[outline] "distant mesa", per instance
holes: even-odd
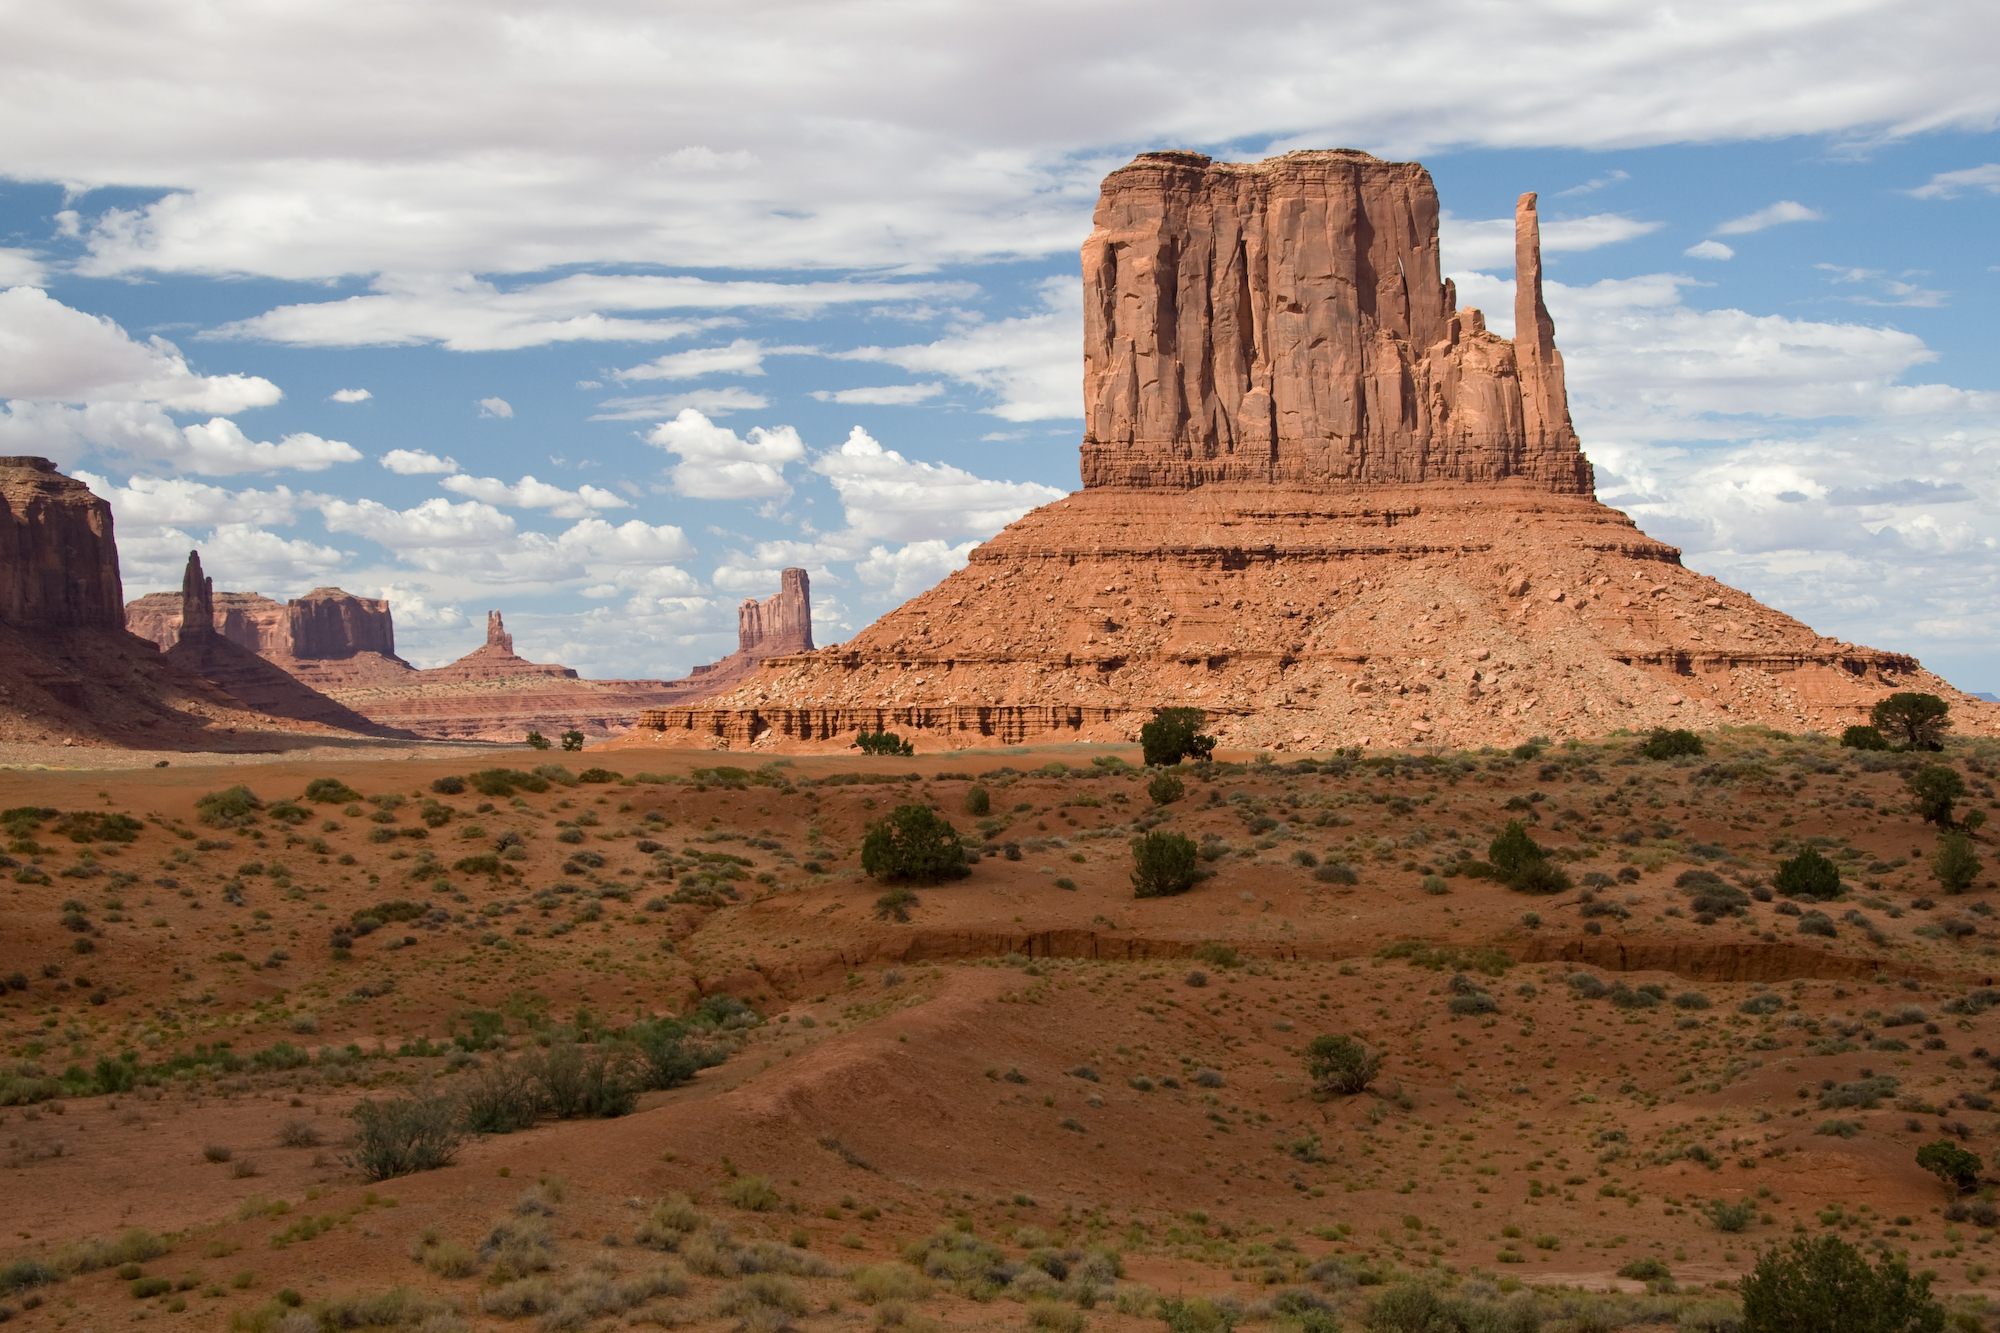
[[[358,597],[337,588],[323,587],[283,604],[255,592],[214,593],[215,632],[320,689],[365,681],[394,679],[414,669],[395,653],[392,613],[387,600]],[[168,651],[180,640],[182,621],[181,595],[163,592],[146,595],[126,605],[126,628]]]
[[[1491,743],[1649,727],[1757,723],[1789,730],[1839,730],[1893,689],[1931,690],[1953,701],[1963,732],[2000,732],[2000,710],[1953,689],[1905,655],[1836,642],[1681,563],[1679,554],[1594,498],[1594,474],[1569,417],[1563,363],[1542,293],[1537,197],[1517,203],[1515,338],[1500,339],[1441,276],[1436,189],[1424,167],[1335,149],[1229,164],[1192,152],[1145,153],[1106,178],[1083,254],[1083,490],[1029,513],[973,552],[967,566],[834,649],[775,654],[727,693],[645,712],[633,741],[729,748],[845,745],[859,729],[891,728],[937,747],[1064,739],[1129,740],[1160,705],[1199,705],[1225,745],[1281,750]]]
[[[0,457],[0,741],[171,749],[271,749],[285,742],[273,733],[381,730],[278,672],[267,674],[253,655],[210,673],[226,652],[198,649],[171,655],[125,630],[122,585],[110,505],[43,457]],[[198,618],[212,596],[206,578],[190,577],[180,595],[169,594],[178,617],[182,603],[192,597]]]
[[[179,620],[175,641],[166,654],[169,661],[218,685],[244,704],[271,715],[371,735],[410,735],[383,726],[332,699],[215,627],[215,600],[211,580],[204,573],[198,552],[191,551],[185,568]]]
[[[813,650],[808,576],[803,568],[782,571],[779,592],[763,601],[746,600],[739,609],[739,651],[680,680],[584,680],[573,667],[533,662],[518,654],[499,610],[488,611],[485,642],[462,657],[436,669],[418,670],[395,654],[393,617],[389,603],[325,587],[283,604],[255,592],[211,592],[213,637],[246,652],[374,723],[432,739],[519,741],[531,730],[552,737],[573,729],[598,738],[629,731],[635,715],[645,709],[692,703],[742,684],[766,657]],[[128,627],[164,648],[175,649],[184,638],[184,594],[156,593],[133,601],[126,609]]]

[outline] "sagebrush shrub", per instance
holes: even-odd
[[[366,1098],[349,1113],[358,1125],[353,1155],[342,1160],[372,1181],[448,1166],[463,1142],[456,1099],[442,1096],[417,1096],[378,1102]]]
[[[953,825],[925,804],[910,803],[898,806],[887,818],[870,825],[863,840],[862,869],[879,881],[904,880],[919,884],[932,884],[969,875],[964,848]]]
[[[1309,1043],[1304,1059],[1305,1070],[1313,1083],[1323,1091],[1347,1095],[1361,1093],[1377,1077],[1382,1061],[1381,1053],[1372,1052],[1358,1039],[1348,1034],[1321,1034]]]
[[[1199,849],[1193,840],[1178,834],[1154,831],[1133,839],[1130,844],[1133,860],[1131,879],[1135,897],[1142,898],[1178,895],[1193,887],[1200,880]]]

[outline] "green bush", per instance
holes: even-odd
[[[61,1280],[61,1273],[40,1261],[29,1258],[20,1258],[0,1266],[0,1295],[11,1294],[15,1292],[53,1283]]]
[[[315,804],[345,804],[362,800],[360,793],[338,778],[327,777],[315,779],[308,783],[301,799]]]
[[[735,1178],[724,1185],[721,1192],[725,1201],[741,1209],[758,1212],[766,1212],[776,1208],[780,1201],[780,1196],[767,1178],[759,1175],[743,1175]]]
[[[1773,877],[1773,886],[1777,893],[1790,898],[1801,898],[1814,901],[1828,901],[1838,896],[1842,888],[1838,867],[1812,847],[1807,847],[1797,856],[1780,862]]]
[[[551,749],[551,743],[541,732],[531,730],[526,734],[525,743],[531,748],[539,751]]]
[[[1871,712],[1871,724],[1903,749],[1938,750],[1942,748],[1942,735],[1950,726],[1948,705],[1939,696],[1917,692],[1898,692],[1876,703]]]
[[[1346,1095],[1358,1094],[1366,1089],[1378,1075],[1382,1061],[1381,1053],[1371,1052],[1358,1038],[1345,1034],[1322,1034],[1309,1042],[1303,1063],[1308,1077],[1322,1091]]]
[[[561,734],[560,743],[562,751],[579,752],[584,748],[585,739],[584,734],[577,730],[572,729]]]
[[[1839,743],[1842,747],[1865,751],[1885,751],[1890,749],[1890,741],[1877,727],[1858,724],[1844,728]]]
[[[1952,827],[1955,804],[1966,792],[1964,780],[1957,770],[1945,764],[1927,764],[1908,776],[1906,784],[1918,813],[1924,820],[1946,828]]]
[[[990,813],[991,805],[990,793],[983,785],[974,785],[968,788],[965,799],[965,812],[974,817],[984,817]]]
[[[865,835],[862,852],[862,869],[879,881],[907,881],[919,884],[933,884],[970,874],[958,835],[951,823],[924,804],[900,804],[887,818],[870,825]]]
[[[462,794],[466,789],[466,782],[461,776],[449,775],[434,780],[430,785],[430,790],[434,793],[444,795],[453,795]]]
[[[1671,1272],[1666,1263],[1656,1256],[1647,1255],[1633,1259],[1617,1270],[1617,1275],[1632,1280],[1648,1282],[1671,1281]]]
[[[461,1093],[461,1125],[469,1132],[487,1134],[507,1134],[533,1127],[546,1111],[546,1101],[537,1082],[519,1062],[502,1062],[485,1071]]]
[[[1948,1140],[1942,1139],[1920,1147],[1916,1155],[1917,1166],[1935,1175],[1956,1194],[1976,1187],[1983,1162],[1980,1157]]]
[[[581,784],[605,784],[623,782],[623,775],[615,771],[597,767],[590,767],[576,775],[576,781]]]
[[[1971,838],[1963,832],[1947,831],[1940,835],[1931,860],[1932,873],[1939,882],[1944,892],[1956,895],[1969,890],[1982,869],[1982,862],[1975,852]]]
[[[880,731],[872,733],[858,732],[855,744],[866,754],[893,756],[907,756],[915,754],[913,743],[905,741],[897,734]]]
[[[1678,729],[1654,728],[1640,747],[1641,756],[1653,760],[1662,760],[1685,756],[1698,756],[1705,753],[1705,746],[1700,737],[1690,730]]]
[[[1185,794],[1185,787],[1181,779],[1173,775],[1162,773],[1152,778],[1148,785],[1148,795],[1155,805],[1165,806],[1181,799]]]
[[[513,797],[517,789],[533,793],[547,792],[550,784],[547,778],[513,769],[489,768],[468,775],[466,780],[477,794],[498,798]]]
[[[417,1096],[378,1102],[366,1098],[349,1113],[357,1125],[354,1156],[343,1159],[344,1163],[377,1181],[449,1165],[463,1141],[459,1110],[453,1098]]]
[[[254,821],[254,813],[263,808],[263,804],[246,786],[237,785],[218,792],[207,793],[196,801],[197,821],[205,826],[222,829],[246,826]]]
[[[1194,841],[1182,835],[1155,831],[1133,839],[1130,844],[1133,860],[1131,879],[1135,898],[1145,898],[1176,895],[1188,891],[1201,877],[1198,846]]]
[[[1569,877],[1559,868],[1548,861],[1546,850],[1532,839],[1521,820],[1511,821],[1490,844],[1488,858],[1494,877],[1506,886],[1517,891],[1538,894],[1552,894],[1566,891],[1572,886]]]
[[[1746,1198],[1731,1203],[1715,1199],[1701,1210],[1719,1231],[1730,1233],[1742,1232],[1757,1218],[1757,1207],[1754,1199]]]
[[[1886,1254],[1872,1270],[1860,1252],[1835,1235],[1795,1239],[1787,1246],[1765,1249],[1752,1273],[1741,1282],[1743,1333],[1943,1333],[1946,1317],[1944,1307],[1930,1298],[1930,1276],[1912,1277],[1900,1257]]]
[[[1205,712],[1198,708],[1179,707],[1159,709],[1154,719],[1143,725],[1140,732],[1140,740],[1145,764],[1149,766],[1168,766],[1178,764],[1184,758],[1206,761],[1211,758],[1215,744],[1214,738],[1197,734],[1207,721]]]

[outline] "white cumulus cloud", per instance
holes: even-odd
[[[458,472],[459,464],[451,457],[440,457],[424,450],[395,449],[381,456],[378,461],[383,468],[400,475],[452,474]]]
[[[724,415],[732,412],[762,410],[770,404],[763,395],[735,386],[701,389],[669,395],[609,398],[599,404],[602,410],[592,416],[590,420],[643,420],[675,415],[688,410],[710,415]]]
[[[323,497],[278,486],[266,492],[252,488],[235,490],[182,478],[160,478],[135,474],[121,487],[102,476],[78,468],[71,473],[112,506],[119,540],[167,529],[229,524],[259,526],[293,524],[300,507],[315,507]]]
[[[829,478],[845,507],[850,541],[910,541],[989,536],[1033,507],[1061,498],[1066,492],[1044,484],[985,479],[948,464],[915,461],[883,446],[858,425],[841,446],[814,459],[812,469]]]
[[[479,399],[480,417],[505,419],[514,417],[514,409],[507,400],[497,397]]]
[[[274,403],[282,396],[276,385],[260,377],[239,375],[211,376],[195,373],[175,346],[158,336],[143,343],[133,340],[115,321],[76,310],[31,287],[15,287],[0,293],[0,398],[71,404],[100,403],[150,403],[174,411],[227,414]]]
[[[1715,228],[1716,234],[1729,235],[1754,233],[1779,224],[1823,220],[1824,214],[1795,201],[1781,200],[1763,209],[1721,223]]]
[[[1440,214],[1439,235],[1441,259],[1447,269],[1512,269],[1515,259],[1515,220],[1511,217],[1492,219],[1460,219],[1445,209]],[[1539,219],[1542,247],[1545,252],[1585,252],[1648,234],[1666,224],[1635,219],[1611,212],[1576,218],[1544,216]]]
[[[366,401],[373,397],[372,392],[366,388],[339,389],[329,396],[330,401],[345,403],[356,403]]]
[[[1982,190],[1990,194],[2000,194],[2000,164],[1989,163],[1973,168],[1934,174],[1927,184],[1912,189],[1906,192],[1915,197],[1926,199],[1952,199],[1972,190]]]
[[[497,479],[455,475],[446,477],[441,483],[445,488],[491,505],[543,509],[560,518],[587,518],[599,510],[631,507],[629,502],[609,491],[585,484],[575,491],[568,491],[527,475],[511,486]]]
[[[763,375],[763,359],[773,355],[811,354],[818,349],[805,346],[766,347],[756,340],[738,338],[725,347],[702,348],[664,355],[644,364],[610,372],[612,377],[621,382],[667,379],[689,379],[711,374]]]
[[[671,469],[670,477],[676,492],[689,498],[727,500],[788,496],[792,489],[783,474],[786,465],[804,458],[805,446],[794,427],[751,428],[745,437],[717,424],[692,406],[682,409],[672,421],[660,423],[646,436],[646,442],[676,455],[682,460]]]
[[[1708,260],[1726,261],[1734,257],[1735,251],[1727,245],[1719,241],[1708,239],[1687,248],[1683,253],[1690,257]]]
[[[838,354],[841,359],[887,363],[915,373],[940,374],[982,390],[995,400],[986,410],[1011,422],[1082,416],[1081,381],[1078,350],[1082,341],[1082,294],[1080,281],[1070,276],[1046,279],[1039,290],[1042,312],[994,321],[969,320],[957,331],[933,343],[896,347],[865,347]]]
[[[943,391],[942,385],[934,382],[924,384],[862,387],[828,391],[824,390],[813,391],[811,396],[819,401],[850,405],[902,406],[918,404],[940,395]]]

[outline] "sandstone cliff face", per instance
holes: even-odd
[[[1083,479],[1085,486],[1185,487],[1218,482],[1305,486],[1521,478],[1553,492],[1589,494],[1594,482],[1567,415],[1562,368],[1541,296],[1538,233],[1532,194],[1517,212],[1523,341],[1511,344],[1486,331],[1479,312],[1454,310],[1454,292],[1440,276],[1436,192],[1424,168],[1342,150],[1294,153],[1255,164],[1218,163],[1194,153],[1149,153],[1107,178],[1083,256],[1085,303]]]
[[[237,696],[125,629],[117,554],[109,506],[43,458],[0,458],[0,741],[172,749],[263,750],[285,742],[276,732],[323,732],[327,723],[275,715]],[[213,614],[212,591],[192,570],[183,595]],[[366,727],[364,720],[347,713],[346,719]],[[313,707],[334,707],[322,698]],[[311,694],[287,679],[289,688]],[[175,596],[176,622],[182,597]]]
[[[271,659],[339,660],[366,653],[392,659],[395,655],[392,610],[387,600],[358,597],[339,588],[316,588],[304,597],[281,603],[255,592],[224,592],[212,594],[218,618],[216,629],[231,641]],[[181,596],[171,593],[153,593],[125,605],[125,627],[166,650],[178,640],[181,623]]]
[[[782,654],[813,651],[808,571],[801,568],[789,568],[782,571],[780,592],[761,602],[748,598],[739,608],[739,654],[757,660]]]
[[[372,735],[409,735],[380,725],[319,692],[216,627],[217,607],[211,579],[204,573],[198,552],[191,552],[184,575],[180,621],[176,642],[166,655],[171,664],[206,679],[249,708],[268,715],[297,722]],[[255,599],[274,607],[268,599]]]
[[[1085,490],[1026,515],[973,553],[968,566],[835,649],[768,658],[752,679],[696,705],[652,709],[622,745],[827,746],[880,727],[912,734],[921,748],[1080,738],[1128,741],[1159,706],[1199,705],[1225,744],[1280,749],[1505,743],[1633,728],[1749,723],[1837,732],[1894,689],[1930,690],[1949,699],[1961,732],[2000,735],[2000,708],[1961,694],[1905,656],[1836,642],[1680,564],[1680,555],[1599,502],[1567,410],[1562,361],[1541,292],[1538,217],[1532,193],[1517,205],[1517,338],[1501,340],[1439,280],[1436,195],[1424,169],[1339,150],[1227,165],[1193,153],[1149,153],[1108,177],[1085,251]]]
[[[122,628],[122,589],[110,507],[82,483],[59,473],[52,462],[41,457],[0,457],[0,620],[25,629]]]

